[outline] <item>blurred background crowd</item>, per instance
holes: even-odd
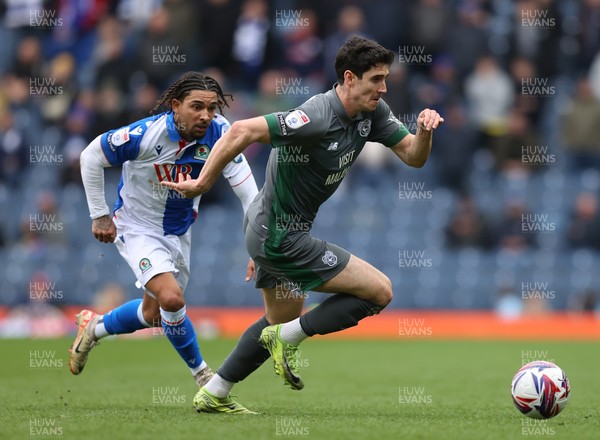
[[[200,70],[216,78],[234,100],[224,115],[231,121],[290,108],[330,88],[335,81],[333,64],[338,47],[353,33],[373,38],[398,55],[388,77],[386,102],[414,134],[417,114],[426,107],[437,109],[447,122],[435,132],[431,160],[419,171],[404,166],[381,145],[369,144],[337,194],[321,209],[313,233],[342,246],[380,268],[394,281],[394,308],[493,309],[507,316],[551,310],[596,310],[600,284],[600,210],[600,0],[351,0],[4,0],[0,10],[0,303],[18,308],[35,306],[115,302],[137,296],[132,273],[113,247],[94,242],[79,170],[79,154],[96,135],[148,116],[161,92],[184,71]],[[241,209],[225,182],[221,182],[204,198],[194,230],[193,269],[186,296],[190,306],[254,306],[262,304],[259,292],[243,282],[247,257],[242,240]],[[252,145],[246,153],[260,186],[270,147]],[[106,170],[108,205],[115,201],[119,169]]]

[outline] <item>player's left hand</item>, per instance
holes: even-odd
[[[434,110],[426,108],[419,114],[418,119],[418,127],[423,130],[429,132],[437,128],[440,124],[444,122],[444,118],[443,118]]]
[[[252,259],[250,259],[247,267],[247,271],[245,281],[248,282],[253,279],[256,279],[256,274],[254,262]]]
[[[176,182],[165,181],[161,181],[160,184],[176,191],[187,198],[194,198],[204,193],[203,191],[197,187],[197,180],[192,178],[188,173],[185,177],[182,173],[179,173]]]

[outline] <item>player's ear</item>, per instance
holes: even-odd
[[[344,77],[345,83],[346,85],[351,86],[354,84],[354,80],[355,76],[350,70],[346,70],[344,73]]]
[[[171,102],[171,107],[173,110],[174,111],[178,110],[181,105],[181,103],[178,99],[174,98],[173,98]]]

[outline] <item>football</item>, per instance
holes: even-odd
[[[555,364],[547,361],[533,361],[521,367],[514,376],[511,385],[511,392],[513,401],[518,410],[526,416],[536,419],[546,419],[554,417],[562,411],[567,403],[570,392],[570,383],[563,370]]]

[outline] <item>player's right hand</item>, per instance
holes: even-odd
[[[253,279],[256,280],[256,274],[255,265],[253,259],[250,259],[247,267],[247,271],[245,281],[248,282]]]
[[[95,238],[99,241],[103,243],[114,243],[116,236],[116,227],[110,215],[106,215],[92,220],[92,232]]]
[[[202,194],[207,191],[197,187],[198,179],[193,179],[189,174],[185,175],[179,172],[176,182],[165,181],[161,181],[160,184],[178,192],[181,195],[187,198],[194,198]]]

